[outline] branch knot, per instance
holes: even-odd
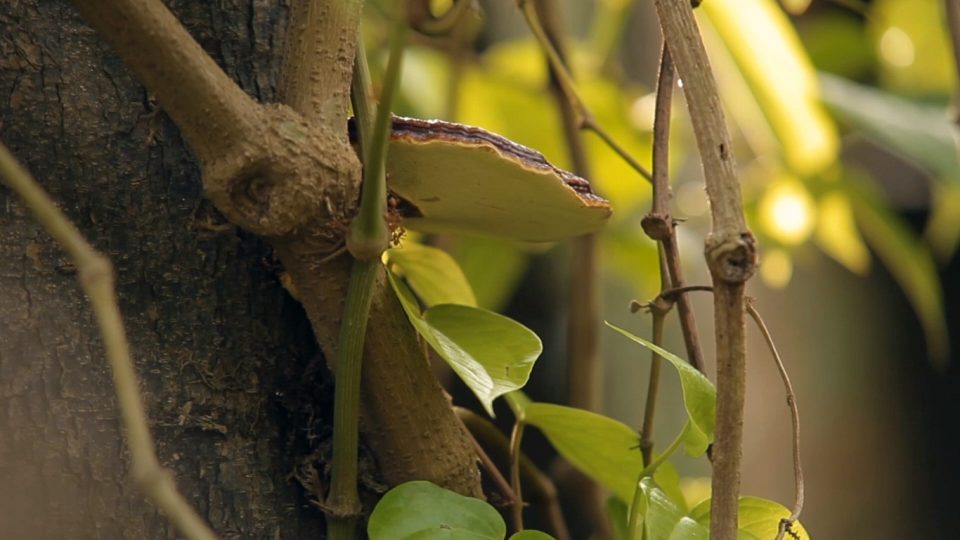
[[[709,268],[714,278],[730,284],[743,284],[755,273],[757,263],[756,240],[750,230],[712,233],[707,237],[705,244],[705,254]]]

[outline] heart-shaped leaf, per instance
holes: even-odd
[[[637,432],[626,425],[608,417],[580,409],[558,405],[542,403],[531,403],[524,409],[524,422],[540,429],[559,453],[580,470],[609,489],[624,501],[630,501],[633,496],[637,478],[643,466],[642,457],[638,448],[639,438]]]
[[[647,477],[640,480],[641,494],[642,498],[639,505],[639,515],[635,517],[642,522],[646,538],[653,540],[707,540],[709,536],[708,529],[693,519],[685,515],[682,509],[673,502],[656,484],[654,479]]]
[[[369,518],[368,530],[369,540],[503,540],[506,534],[506,526],[500,514],[489,504],[478,499],[467,497],[425,481],[411,481],[392,488],[380,501]]]
[[[764,539],[772,539],[776,537],[781,519],[789,517],[790,511],[778,503],[758,497],[746,496],[740,498],[738,508],[738,524],[742,537]],[[688,515],[704,527],[709,527],[710,519],[710,499],[706,499],[691,510]],[[795,522],[791,529],[797,535],[787,537],[801,540],[809,540],[810,536],[800,522]]]
[[[542,351],[542,343],[535,333],[513,320],[493,312],[468,306],[445,304],[434,306],[421,315],[418,303],[409,288],[388,272],[389,281],[395,290],[410,321],[420,334],[448,364],[474,393],[489,414],[493,416],[492,401],[505,393],[522,388],[526,383],[534,363]]]
[[[400,273],[419,298],[428,306],[439,304],[456,304],[476,306],[476,300],[471,287],[456,261],[443,250],[410,241],[404,241],[401,246],[387,250],[386,255],[389,264]]]
[[[702,374],[681,358],[642,338],[636,336],[628,331],[606,322],[608,326],[628,338],[656,353],[670,362],[679,373],[683,395],[683,399],[689,420],[684,439],[686,451],[691,456],[702,455],[713,440],[716,410],[716,390],[713,384]]]

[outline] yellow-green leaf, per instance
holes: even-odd
[[[544,403],[531,403],[524,409],[524,422],[540,429],[560,454],[576,467],[611,491],[624,501],[630,501],[633,496],[636,481],[643,466],[642,459],[638,446],[639,438],[636,431],[624,424],[608,417],[576,408]]]
[[[404,241],[402,245],[388,250],[386,256],[390,265],[402,275],[419,298],[428,306],[439,304],[456,304],[476,306],[476,301],[470,285],[456,261],[443,250],[410,241]]]
[[[463,305],[445,304],[434,306],[422,314],[416,300],[408,287],[388,272],[388,278],[395,291],[408,318],[418,332],[447,363],[472,391],[490,415],[494,416],[492,403],[499,395],[521,388],[526,384],[534,363],[542,351],[541,341],[534,333],[524,326],[504,316],[482,309]]]
[[[716,407],[716,390],[712,383],[702,374],[681,358],[652,343],[610,323],[606,322],[609,327],[626,337],[648,349],[655,352],[668,361],[679,373],[683,395],[684,405],[687,412],[689,421],[683,438],[686,450],[689,455],[695,456],[703,454],[713,440],[715,423]]]
[[[738,514],[738,525],[741,533],[760,539],[772,539],[776,537],[781,519],[789,517],[790,511],[778,503],[757,497],[744,496],[739,499]],[[703,526],[708,528],[710,523],[710,499],[706,499],[689,512],[689,516]],[[800,540],[810,540],[810,536],[801,523],[795,522],[791,530],[797,535],[786,537]]]

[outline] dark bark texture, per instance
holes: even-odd
[[[297,464],[296,451],[324,434],[296,423],[305,419],[322,426],[324,389],[304,389],[304,382],[327,379],[302,310],[281,288],[265,244],[231,226],[203,198],[198,169],[175,128],[112,51],[80,20],[68,2],[47,0],[0,1],[0,139],[18,156],[93,244],[115,262],[119,297],[161,462],[175,473],[180,490],[223,538],[318,538],[322,520],[292,476],[311,478],[309,459]],[[173,538],[174,531],[129,482],[120,421],[110,377],[89,307],[76,282],[75,268],[9,190],[0,187],[0,538]],[[244,89],[260,101],[271,101],[275,90],[276,57],[287,12],[271,3],[230,0],[209,3],[181,0],[170,5],[199,42]]]

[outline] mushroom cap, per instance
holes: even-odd
[[[428,233],[462,233],[533,242],[553,241],[598,231],[605,225],[612,213],[609,202],[594,193],[588,181],[552,165],[539,152],[477,127],[437,120],[424,120],[394,116],[386,163],[388,187],[399,200],[397,207],[407,228]]]

